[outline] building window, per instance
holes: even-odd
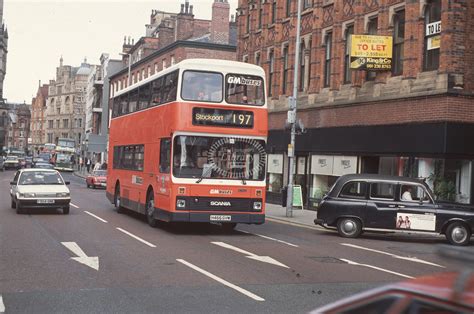
[[[277,1],[275,0],[271,3],[271,22],[272,24],[276,23],[277,11]]]
[[[291,15],[291,0],[286,0],[286,10],[285,15],[286,17],[290,17]]]
[[[303,40],[300,45],[300,52],[299,57],[300,61],[299,62],[300,66],[299,77],[299,91],[303,91],[304,90],[305,80],[305,45]]]
[[[262,29],[263,11],[263,3],[260,3],[259,7],[258,16],[258,29]]]
[[[354,32],[354,27],[355,26],[351,25],[346,28],[345,35],[345,49],[344,70],[344,83],[351,83],[352,81],[352,72],[350,66],[350,61],[351,41],[351,36]]]
[[[54,125],[53,127],[54,121],[52,120],[48,120],[48,127],[49,129],[53,129]]]
[[[424,70],[430,71],[431,70],[436,70],[439,68],[440,48],[440,26],[441,20],[441,0],[432,0],[427,2],[425,13],[425,30],[424,65]],[[432,24],[438,22],[440,24]]]
[[[82,126],[82,118],[79,118],[78,121],[78,127],[81,128]]]
[[[56,120],[56,128],[59,129],[60,127],[60,120]]]
[[[53,143],[53,134],[49,133],[48,133],[47,137],[48,135],[48,143]]]
[[[405,25],[405,10],[400,10],[395,13],[394,18],[393,50],[392,67],[392,74],[394,76],[403,74],[403,69],[404,47]]]
[[[274,69],[274,51],[272,48],[269,53],[269,68],[268,87],[268,95],[271,96],[272,96],[273,79]]]
[[[63,128],[68,128],[69,126],[69,120],[67,119],[63,119]]]
[[[312,0],[303,0],[302,6],[303,4],[303,10],[308,9],[312,7]]]
[[[378,18],[376,17],[371,19],[370,19],[367,26],[368,34],[371,35],[375,35],[377,34],[378,24]],[[367,71],[366,78],[367,81],[371,81],[375,80],[376,76],[376,72],[374,71]]]
[[[324,73],[324,87],[328,87],[330,86],[331,78],[331,65],[332,45],[332,33],[330,32],[326,34],[325,43],[325,52]]]
[[[248,34],[250,31],[250,10],[248,10],[248,14],[246,16],[246,33]]]
[[[288,82],[289,58],[289,49],[288,45],[285,45],[283,49],[282,66],[283,64],[283,75],[282,90],[282,94],[286,94],[287,86]]]

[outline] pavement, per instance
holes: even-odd
[[[313,221],[316,217],[316,211],[312,210],[308,210],[297,208],[293,209],[291,217],[288,217],[286,211],[286,207],[276,204],[266,203],[266,218],[271,220],[275,220],[288,223],[317,228]],[[77,176],[84,178],[87,176],[87,172],[85,168],[81,171],[76,171],[74,174]]]

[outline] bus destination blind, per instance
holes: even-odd
[[[254,117],[253,112],[249,111],[231,110],[200,108],[195,107],[193,110],[193,125],[220,126],[227,127],[231,127],[252,128],[254,123]]]

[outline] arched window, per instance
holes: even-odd
[[[425,71],[436,70],[439,68],[440,49],[441,15],[441,0],[431,0],[427,2],[425,10],[425,34],[424,57],[424,65],[423,67]]]

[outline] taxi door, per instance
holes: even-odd
[[[436,207],[426,190],[424,186],[416,184],[400,184],[400,191],[397,207],[396,229],[401,230],[411,230],[418,231],[435,232],[436,226]]]
[[[396,192],[399,186],[395,183],[387,182],[370,182],[369,197],[367,202],[366,223],[364,227],[368,228],[387,229],[395,229],[395,224],[397,213],[397,202],[395,198]]]

